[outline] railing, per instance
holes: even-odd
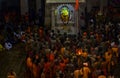
[[[46,0],[46,3],[75,3],[76,0]],[[85,0],[79,0],[80,4],[82,2],[85,2]]]

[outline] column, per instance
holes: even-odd
[[[93,4],[92,4],[91,0],[86,0],[87,12],[90,12]]]
[[[51,11],[51,16],[52,28],[56,27],[55,26],[55,14],[54,16],[55,12],[55,9],[53,5]]]
[[[28,0],[20,0],[20,3],[21,15],[24,15],[27,11],[28,13]]]
[[[76,25],[75,23],[76,27],[76,32],[74,33],[78,33],[79,31],[79,15],[78,17],[79,13],[78,15],[79,11],[78,13],[79,10],[78,10],[76,11],[75,12],[75,16],[76,20],[75,21]]]
[[[100,10],[103,11],[103,7],[104,5],[103,0],[100,0]]]
[[[41,9],[41,0],[36,0],[36,11],[38,14],[40,7]]]

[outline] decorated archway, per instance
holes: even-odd
[[[62,35],[62,33],[73,34],[77,34],[79,30],[79,26],[78,22],[79,18],[79,13],[80,9],[76,10],[75,11],[76,0],[46,0],[46,5],[45,16],[45,20],[46,20],[45,24],[49,26],[50,25],[52,30],[56,30],[55,31],[59,30]],[[85,0],[78,0],[78,3],[85,3]],[[51,13],[51,17],[50,15],[49,13]]]
[[[68,4],[63,4],[59,5],[55,10],[55,14],[56,22],[58,24],[64,24],[65,25],[70,24],[74,24],[75,22],[75,14],[74,7],[72,5]]]
[[[76,19],[75,14],[75,10],[74,5],[70,4],[60,4],[59,6],[58,4],[56,8],[54,8],[53,12],[54,10],[53,15],[54,19],[53,20],[51,20],[55,22],[52,22],[52,26],[53,24],[52,29],[56,30],[60,30],[61,32],[61,33],[76,34],[77,27],[76,26],[76,22],[75,17]]]

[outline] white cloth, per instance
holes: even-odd
[[[112,48],[115,44],[115,42],[112,42],[111,44]]]
[[[10,42],[6,42],[5,44],[5,48],[8,50],[10,50],[12,48],[12,44]]]

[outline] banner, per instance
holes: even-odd
[[[76,0],[75,8],[76,12],[79,8],[79,0]]]

